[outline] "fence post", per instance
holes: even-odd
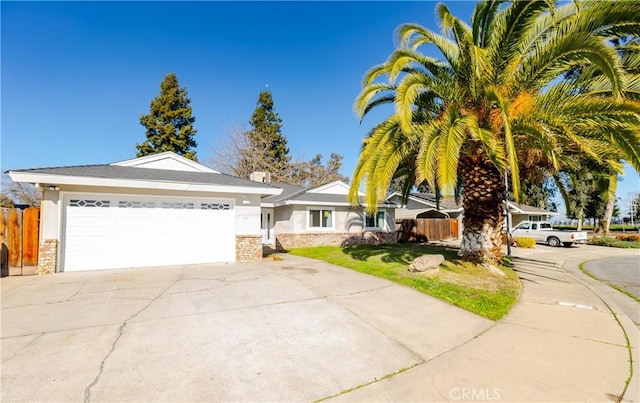
[[[9,275],[9,264],[8,241],[8,219],[9,209],[3,207],[0,211],[0,230],[1,252],[1,257],[0,276],[4,277]]]
[[[22,275],[22,210],[13,208],[9,210],[8,227],[8,243],[9,265],[10,274],[15,274]],[[18,269],[16,273],[11,273],[12,269]]]
[[[39,234],[39,220],[40,208],[28,208],[23,211],[23,228],[22,262],[23,274],[35,274],[38,264]]]

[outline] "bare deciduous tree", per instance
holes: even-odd
[[[239,125],[235,124],[227,129],[227,135],[219,145],[213,149],[213,157],[210,162],[214,168],[224,173],[244,178],[249,178],[250,174],[258,171],[271,173],[271,182],[282,183],[305,187],[322,185],[337,180],[348,182],[348,178],[340,174],[342,163],[342,156],[333,152],[325,166],[322,162],[322,155],[318,154],[312,159],[308,161],[290,161],[278,167],[272,166],[264,157],[270,148],[269,138],[265,136],[260,136],[258,132],[253,132],[251,140],[247,135],[248,131]]]
[[[22,204],[39,208],[41,199],[41,191],[31,184],[14,182],[6,175],[2,175],[2,193],[10,198],[14,204]]]

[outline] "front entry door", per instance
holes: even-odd
[[[267,210],[263,209],[261,212],[261,224],[262,240],[263,244],[272,244],[274,236],[273,235],[273,210]]]

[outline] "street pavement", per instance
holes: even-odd
[[[634,256],[628,257],[617,257],[592,260],[585,263],[583,267],[586,271],[595,276],[603,282],[612,286],[615,286],[624,290],[637,298],[640,298],[640,259]],[[640,308],[637,300],[628,297],[621,293],[612,293],[616,303],[640,330]],[[612,290],[608,290],[610,294]]]
[[[599,259],[590,261],[584,264],[584,269],[608,284],[619,287],[638,298],[640,298],[640,263],[634,255],[629,257],[616,257],[604,259]]]
[[[614,401],[624,393],[622,401],[639,401],[637,369],[627,388],[625,383],[630,374],[628,336],[636,369],[640,332],[607,293],[614,289],[581,273],[577,265],[586,260],[617,256],[639,257],[638,252],[586,246],[564,249],[538,245],[534,250],[513,250],[515,268],[524,283],[520,301],[503,321],[492,322],[411,289],[380,279],[314,260],[284,255],[282,261],[67,273],[38,277],[2,278],[1,391],[3,401],[489,401]]]

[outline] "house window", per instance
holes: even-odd
[[[182,202],[163,202],[162,204],[162,208],[169,209],[194,209],[194,203]]]
[[[70,202],[70,206],[73,207],[110,207],[110,201],[106,200],[93,200],[71,199]]]
[[[385,212],[380,211],[375,214],[366,214],[365,219],[365,227],[371,229],[383,229],[385,226]]]
[[[125,200],[123,201],[119,201],[119,203],[118,207],[121,208],[152,208],[156,205],[152,202],[148,201],[129,201]]]
[[[309,228],[313,228],[318,229],[322,228],[325,229],[329,228],[333,228],[333,210],[327,209],[309,209],[308,224]]]
[[[230,210],[230,206],[229,204],[215,203],[201,203],[199,207],[203,210]]]

